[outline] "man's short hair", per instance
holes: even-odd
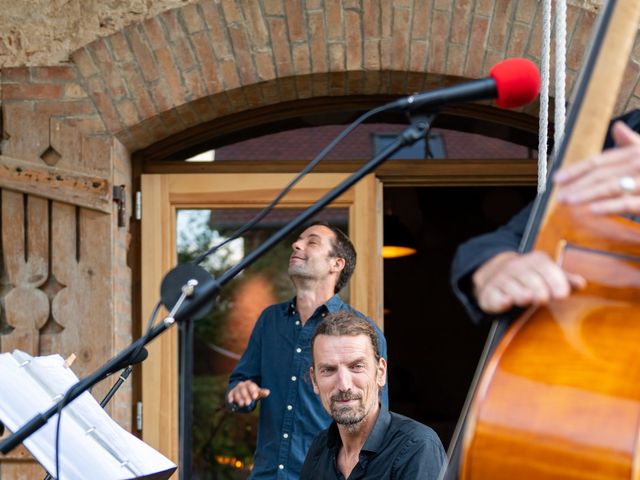
[[[323,221],[317,221],[308,226],[318,225],[323,226],[329,229],[334,233],[335,237],[332,243],[332,250],[330,253],[331,256],[345,259],[345,265],[340,274],[334,288],[334,293],[340,292],[347,284],[356,266],[356,251],[352,243],[346,234],[338,228]]]
[[[379,338],[371,322],[351,311],[347,310],[341,310],[327,315],[316,328],[311,341],[311,348],[312,362],[315,362],[313,357],[315,340],[318,335],[339,336],[350,336],[365,335],[370,339],[376,362],[381,358],[379,344]]]

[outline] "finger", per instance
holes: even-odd
[[[612,130],[612,136],[616,145],[621,146],[636,145],[640,145],[640,135],[623,122],[622,121],[618,121],[613,124]]]
[[[583,175],[598,169],[603,166],[620,164],[627,161],[626,149],[621,149],[612,149],[601,154],[595,155],[587,159],[568,166],[564,166],[559,169],[554,176],[554,181],[559,184],[565,184]],[[619,121],[614,123],[612,130],[612,136],[615,142],[618,147],[626,147],[634,145],[640,145],[640,135],[630,128],[623,122]]]
[[[591,200],[619,196],[623,193],[620,184],[620,178],[632,174],[640,173],[640,164],[638,160],[640,154],[640,150],[636,151],[638,147],[634,147],[633,150],[627,150],[619,152],[621,155],[616,156],[622,160],[616,163],[604,164],[593,167],[583,175],[573,178],[570,182],[566,182],[558,185],[558,200],[564,202],[572,204],[583,203]]]
[[[246,387],[242,384],[238,384],[229,394],[229,399],[230,403],[234,403],[240,406],[246,406],[248,403],[248,397],[246,393]]]
[[[573,290],[581,290],[587,287],[587,283],[586,279],[582,276],[578,274],[570,273],[566,273],[567,277],[568,280]]]
[[[537,288],[543,289],[545,293],[543,298],[537,299],[545,303],[552,298],[556,299],[567,297],[571,291],[571,285],[566,273],[545,254],[545,261],[537,263],[534,267],[538,275],[538,279],[545,284]]]
[[[540,280],[526,280],[530,275],[537,275],[532,265],[538,259],[531,257],[538,257],[534,252],[526,254],[513,256],[498,266],[499,272],[489,277],[478,291],[478,301],[482,309],[490,313],[497,313],[508,310],[515,305],[524,306],[531,304],[534,299],[533,293],[527,284],[535,286]]]
[[[618,198],[629,194],[624,192],[620,185],[620,178],[628,175],[628,169],[623,169],[619,168],[604,173],[597,182],[585,181],[576,182],[572,184],[560,189],[558,193],[558,200],[561,202],[574,205],[612,198]]]
[[[558,276],[556,270],[558,270],[554,263],[546,254],[539,252],[532,252],[522,256],[510,266],[508,272],[511,277],[509,280],[509,288],[504,289],[513,296],[516,305],[523,306],[533,303],[544,303],[548,301],[551,295],[550,289],[546,275],[553,275]]]
[[[611,149],[607,151],[571,165],[561,167],[554,175],[553,179],[556,184],[566,186],[581,180],[590,183],[596,183],[612,176],[612,175],[619,176],[620,172],[623,174],[629,174],[629,171],[637,170],[637,163],[633,162],[638,158],[638,148],[640,144],[636,143],[638,135],[632,131],[634,138],[626,140],[624,145],[619,148]],[[622,135],[627,135],[626,130]]]
[[[484,289],[478,298],[478,306],[485,312],[491,314],[503,313],[514,307],[511,298],[497,288],[490,287]]]
[[[581,177],[595,167],[594,164],[597,161],[591,158],[577,163],[559,168],[553,176],[554,183],[561,185],[566,184],[576,179]]]
[[[251,382],[246,385],[247,389],[247,394],[250,401],[249,403],[259,399],[260,397],[261,388],[256,384],[253,382]]]
[[[564,298],[570,294],[570,285],[565,273],[548,255],[541,252],[532,252],[522,256],[518,262],[514,262],[510,272],[513,278],[509,284],[510,288],[519,287],[512,290],[505,289],[513,298],[515,304],[519,306],[527,306],[531,304],[546,304],[553,298]]]
[[[271,390],[262,388],[263,389],[260,389],[258,396],[258,398],[264,398],[270,395],[270,391]]]
[[[234,402],[240,406],[246,406],[250,405],[253,401],[257,399],[259,388],[254,382],[250,381],[245,381],[240,383],[239,383],[233,391],[234,395]]]
[[[529,278],[530,284],[521,286],[514,288],[516,284],[514,283],[510,283],[507,292],[512,299],[515,306],[524,307],[534,304],[542,304],[547,303],[550,297],[550,294],[544,282],[539,281],[533,282],[531,278]]]
[[[245,406],[245,401],[244,396],[241,391],[241,387],[237,386],[235,388],[230,391],[228,395],[228,399],[229,403],[234,404],[241,406]]]
[[[589,205],[591,211],[596,214],[640,214],[640,195],[623,195],[623,196],[595,201]]]
[[[586,177],[592,182],[595,175],[596,178],[607,168],[615,167],[628,162],[629,154],[628,149],[610,149],[605,152],[599,153],[581,161],[568,165],[563,166],[557,170],[553,178],[554,182],[559,185],[565,185],[573,183]]]

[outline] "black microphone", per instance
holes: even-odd
[[[533,101],[540,91],[540,76],[537,66],[529,60],[521,58],[512,58],[501,61],[492,67],[489,77],[435,90],[428,92],[424,92],[405,97],[388,104],[389,109],[416,110],[426,107],[436,107],[447,104],[496,98],[497,105],[504,108],[513,108],[525,105]]]

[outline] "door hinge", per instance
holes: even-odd
[[[142,401],[138,401],[136,405],[136,425],[137,431],[142,431],[143,417],[143,408]]]
[[[141,192],[137,191],[135,195],[135,219],[137,220],[141,220]]]

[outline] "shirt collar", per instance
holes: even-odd
[[[382,447],[385,436],[391,421],[391,417],[387,408],[380,404],[379,405],[379,410],[377,419],[366,441],[361,450],[363,452],[368,452],[375,453]]]
[[[360,452],[365,452],[376,453],[382,447],[386,433],[390,425],[391,420],[391,416],[387,408],[380,404],[377,418],[371,431]],[[334,420],[331,424],[328,430],[327,439],[327,449],[337,450],[342,444],[337,425]]]
[[[314,313],[321,312],[325,311],[329,313],[333,313],[341,309],[344,303],[338,294],[336,294],[333,296],[317,309]],[[290,316],[296,312],[296,299],[295,296],[288,304],[287,311]]]
[[[334,420],[329,427],[327,437],[327,448],[333,450],[337,450],[342,444],[341,438],[339,432],[337,425]]]
[[[344,303],[337,293],[335,295],[328,300],[324,305],[328,311],[329,313],[333,313],[341,309],[344,304]]]

